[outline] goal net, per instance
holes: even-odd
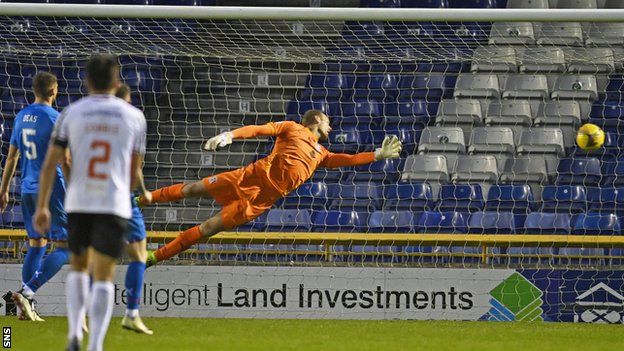
[[[317,170],[312,179],[274,205],[270,211],[244,226],[191,249],[168,263],[192,264],[156,269],[158,277],[146,285],[145,303],[159,312],[156,285],[175,281],[187,298],[182,309],[202,317],[204,287],[217,295],[226,316],[251,306],[250,315],[303,316],[350,318],[475,319],[464,311],[477,308],[485,320],[537,319],[590,321],[581,314],[603,305],[592,289],[614,292],[612,299],[622,298],[621,202],[624,191],[624,163],[620,159],[624,48],[624,24],[612,20],[617,14],[550,11],[547,15],[508,10],[497,15],[465,10],[460,18],[454,10],[348,10],[273,13],[247,8],[239,18],[222,8],[196,8],[197,18],[154,11],[153,19],[128,6],[129,15],[117,17],[119,7],[110,5],[111,15],[46,16],[45,5],[37,16],[0,16],[0,64],[3,158],[7,151],[15,113],[32,102],[31,77],[42,69],[59,77],[59,95],[55,104],[59,110],[86,94],[83,64],[92,53],[118,54],[124,81],[131,86],[133,103],[144,111],[148,122],[148,149],[144,171],[149,190],[243,167],[269,154],[275,141],[269,138],[235,140],[231,146],[215,152],[202,151],[203,142],[216,134],[245,125],[294,120],[310,109],[323,110],[330,118],[333,131],[323,145],[331,151],[351,153],[375,150],[386,135],[397,135],[404,145],[401,158],[350,168]],[[151,249],[218,213],[220,206],[205,198],[143,208]],[[581,150],[575,143],[576,130],[584,123],[595,123],[605,131],[605,146],[593,151]],[[18,179],[11,186],[12,206],[1,216],[4,229],[23,228]],[[2,244],[5,263],[19,258],[23,242],[7,240]],[[334,297],[331,287],[337,287],[338,308],[328,311]],[[167,304],[174,304],[173,288],[167,291]],[[282,315],[277,305],[293,304]],[[607,311],[601,318],[610,321],[616,317]],[[469,289],[485,289],[482,297]],[[263,19],[252,19],[253,10]],[[241,297],[246,286],[249,299]]]

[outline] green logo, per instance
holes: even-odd
[[[493,289],[490,293],[491,297],[490,301],[491,309],[480,319],[484,320],[507,321],[512,321],[516,320],[520,321],[527,320],[525,321],[543,320],[542,299],[543,292],[522,275],[516,272],[509,277]]]

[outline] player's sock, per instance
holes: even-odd
[[[70,341],[76,338],[81,342],[83,338],[82,321],[85,315],[86,303],[89,293],[89,277],[86,272],[70,271],[66,278],[67,313],[68,315],[69,333],[68,338]]]
[[[203,236],[200,230],[200,226],[196,226],[181,233],[172,241],[168,243],[164,246],[155,251],[154,254],[158,262],[168,259],[174,256],[187,249],[191,246],[199,241]]]
[[[125,279],[125,285],[127,297],[127,308],[126,315],[129,317],[134,318],[139,307],[143,284],[144,273],[146,266],[145,262],[133,261],[128,266]]]
[[[39,269],[41,262],[46,250],[46,247],[37,247],[29,246],[24,261],[22,271],[22,282],[25,283],[29,282],[35,274],[35,272]]]
[[[166,187],[160,188],[152,192],[152,203],[157,203],[177,201],[184,198],[182,190],[185,185],[184,183],[180,183]]]
[[[34,275],[30,281],[25,284],[25,286],[34,293],[44,284],[54,276],[63,266],[69,262],[69,252],[67,248],[61,248],[57,248],[43,260],[39,269]]]
[[[112,282],[106,281],[95,281],[93,284],[89,312],[89,341],[88,350],[103,350],[103,342],[111,319],[113,306],[113,294],[114,286]]]

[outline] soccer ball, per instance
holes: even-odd
[[[578,130],[576,138],[577,145],[584,150],[595,150],[601,147],[605,140],[605,134],[603,130],[595,124],[588,123],[581,126]]]

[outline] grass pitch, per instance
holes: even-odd
[[[146,318],[145,323],[155,331],[155,336],[140,335],[121,329],[120,318],[113,318],[105,343],[105,350],[155,351],[166,350],[182,351],[189,350],[294,350],[298,351],[315,350],[331,351],[350,350],[451,350],[455,351],[474,350],[489,350],[519,351],[536,350],[544,351],[555,350],[624,350],[624,325],[599,325],[560,323],[522,323],[423,321],[357,321],[214,319]],[[0,326],[12,326],[12,350],[64,350],[67,330],[66,319],[59,317],[47,317],[44,323],[18,321],[15,317],[0,317]]]

